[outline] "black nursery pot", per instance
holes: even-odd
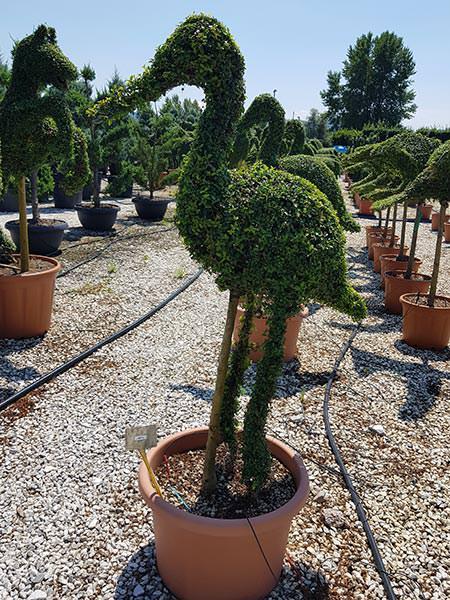
[[[138,196],[133,199],[138,216],[144,220],[157,221],[161,221],[166,213],[168,205],[171,200],[170,198],[155,198],[151,199],[148,197],[142,196]]]
[[[82,199],[82,190],[72,195],[66,195],[60,188],[55,188],[54,193],[54,204],[56,208],[65,209],[73,209],[76,205],[81,203]]]
[[[65,221],[54,219],[42,219],[39,224],[28,222],[28,229],[29,249],[31,254],[35,254],[49,256],[56,254],[59,249],[64,236],[64,232],[69,226]],[[5,226],[10,232],[13,241],[18,251],[20,250],[19,220],[6,222]]]
[[[115,224],[120,207],[114,204],[103,204],[98,208],[92,206],[82,205],[80,204],[75,206],[81,225],[88,230],[99,231],[104,231],[111,230],[114,225]]]
[[[11,190],[7,190],[3,197],[0,201],[0,210],[6,212],[14,212],[18,211],[18,198],[16,193]]]

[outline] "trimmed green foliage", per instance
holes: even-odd
[[[0,227],[0,264],[11,264],[13,261],[12,255],[16,250],[14,245],[10,239],[4,231]]]
[[[236,127],[242,112],[244,97],[244,63],[242,55],[228,30],[214,18],[204,15],[195,15],[186,19],[156,52],[153,60],[141,76],[132,78],[128,85],[97,105],[96,112],[111,114],[118,110],[127,112],[142,102],[155,101],[169,89],[182,84],[194,85],[204,88],[206,107],[201,116],[191,149],[184,162],[179,183],[176,223],[193,258],[214,274],[221,290],[229,289],[233,298],[258,296],[272,327],[265,348],[265,357],[257,371],[257,378],[246,413],[243,450],[244,466],[243,479],[251,489],[259,489],[267,477],[270,458],[265,441],[265,425],[268,408],[282,363],[284,326],[286,319],[312,298],[346,313],[358,320],[366,315],[365,303],[348,282],[346,276],[345,239],[335,211],[326,197],[309,182],[258,162],[252,167],[229,171],[228,166]],[[235,375],[233,382],[241,381],[241,361],[231,361],[229,376]],[[232,412],[236,400],[229,396],[227,405]],[[228,421],[232,430],[236,415],[230,413]],[[239,387],[233,383],[233,395]]]
[[[86,137],[80,128],[75,127],[73,131],[74,151],[70,157],[60,165],[59,170],[62,176],[59,185],[66,195],[70,196],[82,190],[91,177],[91,172],[89,164],[88,145]]]
[[[302,155],[287,157],[280,159],[279,164],[280,168],[292,174],[306,179],[316,186],[329,200],[336,212],[342,227],[349,231],[359,231],[359,226],[349,214],[346,209],[344,199],[340,188],[336,178],[329,168],[325,165],[323,161],[314,157]]]
[[[450,128],[440,129],[432,127],[434,128],[421,128],[416,131],[416,133],[419,133],[428,137],[439,139],[442,143],[450,140]]]
[[[282,155],[295,155],[300,154],[303,152],[305,141],[305,131],[303,123],[300,119],[291,119],[286,122],[283,140],[283,148]]]
[[[316,154],[313,158],[318,161],[326,165],[334,174],[336,178],[341,174],[342,170],[342,166],[340,160],[336,157],[331,155],[321,154]]]
[[[240,120],[238,125],[230,163],[231,166],[237,166],[246,158],[250,148],[250,138],[249,134],[252,127],[256,125],[265,125],[265,130],[262,142],[257,154],[254,160],[260,160],[268,165],[275,165],[277,159],[279,154],[284,132],[284,111],[279,102],[270,94],[261,94],[254,99]]]
[[[446,203],[450,202],[450,141],[447,141],[439,147],[435,149],[428,161],[426,166],[408,186],[405,190],[405,195],[410,199],[424,200],[428,198],[432,198],[437,200],[441,203]]]

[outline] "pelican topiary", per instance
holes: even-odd
[[[157,50],[152,61],[139,76],[132,77],[127,84],[96,105],[93,114],[112,115],[117,112],[128,112],[143,102],[155,101],[172,88],[184,84],[203,88],[206,102],[191,149],[183,165],[177,198],[177,224],[181,235],[193,258],[214,274],[220,290],[229,290],[229,301],[211,413],[204,472],[204,492],[212,491],[215,486],[215,455],[221,436],[220,419],[225,385],[229,384],[229,360],[232,332],[239,298],[261,298],[270,329],[263,360],[258,365],[255,383],[245,416],[243,443],[243,479],[250,489],[259,489],[266,479],[271,464],[265,438],[265,426],[269,405],[282,364],[282,350],[286,318],[297,312],[300,305],[314,299],[360,320],[367,314],[364,302],[347,280],[344,237],[335,211],[325,196],[309,182],[261,163],[234,171],[228,168],[236,127],[242,114],[244,97],[244,60],[228,29],[213,17],[200,14],[188,17]]]

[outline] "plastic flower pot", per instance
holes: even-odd
[[[382,226],[381,231],[372,232],[368,234],[368,257],[373,260],[373,245],[384,240],[384,229]],[[392,233],[392,228],[388,228],[387,234],[389,237]]]
[[[153,522],[158,570],[165,584],[177,598],[185,600],[263,600],[276,585],[281,571],[288,535],[292,520],[305,504],[309,493],[309,483],[306,469],[299,454],[276,439],[267,437],[268,447],[273,456],[282,462],[291,473],[297,488],[293,497],[283,506],[272,512],[248,519],[219,519],[196,516],[174,506],[158,495],[152,486],[145,465],[141,465],[139,472],[139,487],[144,500],[153,512]],[[172,455],[206,447],[208,428],[199,428],[176,434],[164,439],[147,453],[150,465],[153,469],[162,464],[165,455],[170,459]]]
[[[373,252],[373,270],[378,273],[381,271],[380,256],[384,254],[390,254],[395,255],[399,253],[400,249],[397,243],[398,239],[398,236],[394,236],[395,242],[393,246],[390,246],[390,240],[383,241],[373,244],[372,248]],[[404,254],[407,254],[408,250],[408,247],[404,246]]]
[[[151,199],[148,197],[142,196],[138,196],[133,199],[138,216],[144,220],[155,221],[161,221],[164,217],[171,199],[169,198],[155,198]]]
[[[440,213],[438,212],[433,212],[431,216],[431,221],[432,231],[438,231],[439,225]],[[444,225],[450,222],[450,215],[446,215],[445,218]]]
[[[38,223],[28,222],[28,231],[29,249],[31,253],[38,255],[54,255],[60,248],[64,235],[64,231],[69,228],[68,223],[62,220],[56,219],[43,219]],[[5,227],[10,231],[11,237],[18,251],[20,248],[20,241],[19,220],[6,222]]]
[[[71,195],[67,195],[59,188],[55,187],[54,194],[54,204],[56,208],[65,209],[73,209],[77,205],[82,203],[83,197],[83,190]]]
[[[384,276],[387,271],[406,271],[408,266],[409,258],[410,257],[404,256],[404,260],[397,260],[398,253],[394,255],[392,254],[387,254],[380,256],[381,272],[380,270],[381,282],[381,288],[384,289],[385,285]],[[413,272],[417,272],[421,265],[422,265],[422,261],[418,258],[414,258],[413,267]]]
[[[294,358],[297,354],[297,341],[300,329],[303,319],[307,317],[309,313],[308,309],[303,307],[298,314],[286,320],[286,331],[284,341],[284,346],[283,357],[284,361],[288,361]],[[265,341],[268,331],[266,317],[254,317],[252,328],[249,338],[250,346],[249,357],[252,362],[258,362],[264,355],[263,345]],[[242,324],[242,318],[246,312],[240,305],[237,310],[233,333],[233,343],[237,343],[239,339],[239,334]]]
[[[359,205],[359,214],[362,215],[372,216],[374,214],[372,208],[372,201],[367,199],[361,199]]]
[[[53,297],[56,275],[61,267],[60,263],[53,258],[31,255],[31,259],[49,263],[50,268],[42,271],[29,271],[24,273],[6,274],[0,275],[0,338],[12,338],[16,339],[40,336],[47,332],[50,326],[53,302]]]
[[[402,306],[400,300],[401,296],[405,294],[427,294],[431,284],[431,277],[427,275],[419,273],[413,273],[410,279],[404,279],[404,271],[387,271],[385,274],[385,308],[388,313],[395,314],[402,314]]]
[[[448,223],[444,223],[444,236],[445,242],[450,243],[450,222],[446,222]]]
[[[420,210],[422,217],[423,221],[429,221],[432,213],[433,207],[434,206],[430,205],[421,204],[420,206]]]
[[[412,294],[408,293],[401,296],[400,301],[402,306],[403,322],[402,328],[403,334],[403,340],[410,346],[421,349],[438,350],[443,350],[448,346],[450,339],[450,297],[446,296],[436,296],[436,306],[430,307],[424,302],[419,305],[417,294]],[[420,294],[419,298],[426,299],[426,294]]]
[[[81,225],[88,230],[99,231],[107,231],[112,229],[116,221],[118,212],[121,208],[117,205],[104,203],[99,207],[95,207],[91,205],[77,205],[75,206]]]

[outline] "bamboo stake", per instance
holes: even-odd
[[[439,227],[437,236],[432,277],[428,299],[428,307],[434,307],[435,298],[436,296],[441,254],[442,248],[442,243],[444,226],[445,218],[446,211],[448,204],[447,202],[441,202],[440,208],[439,219]]]

